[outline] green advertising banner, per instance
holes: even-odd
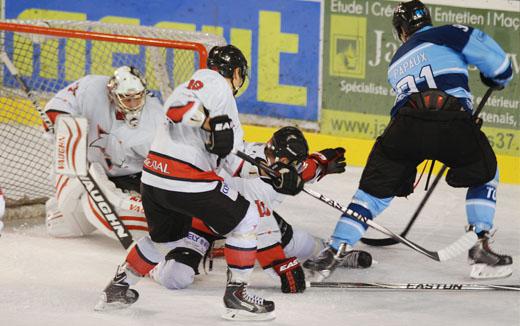
[[[391,20],[396,1],[332,0],[324,0],[323,80],[321,131],[325,133],[339,136],[366,139],[374,139],[382,132],[389,120],[389,113],[394,101],[395,95],[387,81],[387,67],[400,42],[393,37]],[[511,84],[503,91],[495,92],[489,100],[482,115],[484,122],[484,129],[498,155],[520,156],[520,134],[518,125],[520,121],[520,41],[520,12],[513,10],[506,11],[433,5],[429,5],[434,25],[457,24],[469,25],[484,31],[494,38],[511,57],[515,76]],[[470,87],[477,105],[487,88],[481,83],[476,67],[470,67]]]

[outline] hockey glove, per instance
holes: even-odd
[[[500,90],[504,89],[504,86],[497,83],[491,78],[485,76],[481,73],[480,72],[480,76],[482,83],[491,88],[494,90]]]
[[[209,142],[205,144],[206,149],[211,153],[215,154],[222,158],[226,156],[230,153],[233,148],[234,137],[233,130],[232,120],[226,115],[221,115],[210,118],[209,122],[210,128],[209,132],[210,132]]]
[[[318,162],[321,167],[321,171],[319,176],[318,181],[326,175],[328,174],[341,173],[345,172],[346,163],[344,153],[345,155],[345,149],[341,147],[334,148],[336,149],[328,148],[317,152],[310,155],[311,158]]]
[[[276,273],[280,276],[281,282],[281,289],[283,293],[293,293],[304,292],[306,285],[304,272],[301,266],[295,257],[292,257],[281,260],[275,261],[273,267]]]
[[[271,183],[273,187],[277,192],[288,195],[295,195],[299,193],[303,188],[304,182],[298,172],[294,166],[285,164],[281,162],[278,162],[271,165],[271,169],[277,172],[277,176],[271,176]]]

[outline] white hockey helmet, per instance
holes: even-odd
[[[146,98],[146,83],[143,77],[135,67],[127,66],[121,66],[115,70],[114,74],[110,79],[107,85],[110,97],[115,104],[118,111],[123,114],[125,122],[131,127],[133,128],[138,126],[142,108],[144,107]]]

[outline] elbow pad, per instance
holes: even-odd
[[[173,103],[167,110],[166,116],[173,122],[176,123],[181,123],[189,126],[196,127],[202,127],[203,124],[207,116],[203,104],[198,99],[193,99],[193,101],[190,101],[185,104],[178,103],[180,104]]]

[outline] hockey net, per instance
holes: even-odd
[[[123,65],[135,66],[145,75],[148,88],[164,100],[176,85],[187,80],[196,69],[205,66],[206,56],[212,46],[226,44],[222,37],[205,33],[139,26],[83,21],[0,21],[0,51],[6,54],[17,69],[21,77],[42,107],[58,91],[74,81],[88,74],[111,75],[116,68]],[[8,207],[23,206],[42,203],[53,194],[54,188],[49,177],[53,147],[48,141],[44,140],[42,124],[34,105],[1,60],[0,75],[0,186],[4,189]],[[35,214],[41,214],[41,206]]]

